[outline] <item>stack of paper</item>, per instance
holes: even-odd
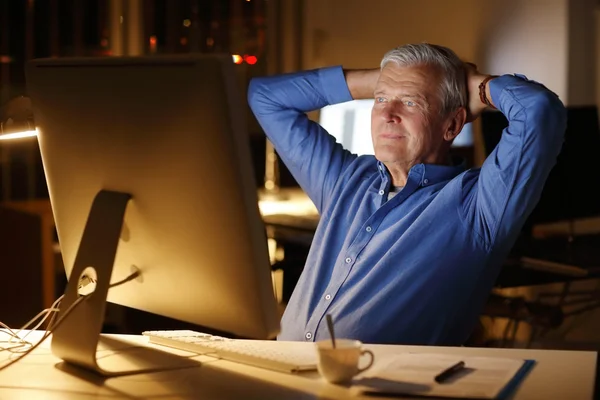
[[[516,359],[493,357],[467,357],[455,355],[424,353],[406,353],[380,360],[357,381],[354,390],[362,393],[411,395],[418,396],[488,399],[503,399],[512,393],[534,364],[533,360]],[[435,376],[460,361],[464,361],[464,368],[454,374],[448,379],[441,383],[435,381]]]

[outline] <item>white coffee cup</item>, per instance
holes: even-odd
[[[362,344],[359,340],[341,339],[336,339],[336,346],[334,349],[331,340],[324,340],[315,343],[317,348],[318,360],[317,368],[320,374],[330,383],[349,383],[355,375],[366,370],[372,366],[374,361],[374,355],[372,351],[362,348]],[[363,355],[367,355],[369,359],[368,363],[360,368],[359,361]]]

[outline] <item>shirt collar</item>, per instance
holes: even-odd
[[[409,177],[413,177],[418,182],[420,186],[427,186],[441,182],[450,180],[466,170],[466,160],[461,157],[452,157],[452,165],[423,164],[423,163],[414,165],[409,172]],[[386,167],[381,161],[377,161],[379,172],[383,180],[390,177]]]

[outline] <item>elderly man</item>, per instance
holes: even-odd
[[[558,97],[544,86],[519,75],[492,76],[480,74],[472,64],[463,63],[450,48],[427,44],[404,45],[386,53],[378,70],[350,70],[334,67],[251,80],[248,97],[252,110],[287,167],[317,207],[321,217],[306,264],[284,314],[279,340],[320,340],[328,337],[326,314],[332,315],[338,336],[376,343],[460,345],[469,337],[503,263],[525,221],[537,203],[546,180],[560,150],[566,127],[566,111]],[[342,148],[321,126],[307,118],[306,112],[344,101],[373,97],[371,132],[375,155],[357,156]],[[449,156],[450,145],[465,123],[476,118],[487,106],[499,109],[510,121],[498,145],[480,168],[467,170]]]

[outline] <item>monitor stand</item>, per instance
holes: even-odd
[[[58,324],[52,334],[51,352],[69,364],[87,369],[103,376],[116,376],[159,371],[178,368],[197,367],[200,363],[136,343],[121,341],[113,337],[105,337],[101,336],[109,287],[126,209],[131,198],[130,194],[112,191],[101,190],[94,199],[82,238],[68,282],[58,316]],[[74,305],[79,297],[79,281],[84,274],[90,274],[90,270],[97,280],[95,290],[85,299]],[[102,357],[97,356],[98,350],[102,350]]]

